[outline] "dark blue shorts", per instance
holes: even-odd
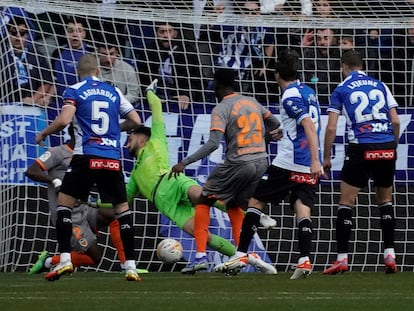
[[[110,159],[87,155],[74,155],[72,160],[64,177],[60,191],[83,201],[87,201],[91,189],[95,185],[99,193],[101,201],[116,204],[127,202],[127,198],[123,172],[122,171],[122,165],[120,160]]]
[[[253,196],[254,198],[266,203],[271,203],[278,204],[290,194],[290,206],[293,208],[296,201],[300,199],[304,205],[313,208],[316,198],[317,185],[319,181],[311,178],[309,174],[295,172],[277,167],[271,164],[263,176],[259,183]]]
[[[373,180],[375,187],[383,187],[387,188],[393,185],[395,171],[396,157],[397,159],[395,142],[390,143],[372,144],[350,144],[347,151],[343,167],[341,173],[341,180],[354,187],[363,188],[367,186],[370,178]]]

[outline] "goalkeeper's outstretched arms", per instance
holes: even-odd
[[[153,122],[163,122],[162,111],[162,106],[160,98],[156,95],[156,89],[157,87],[158,79],[154,79],[151,83],[146,89],[146,97],[152,113],[152,118]]]

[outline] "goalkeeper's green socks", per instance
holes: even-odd
[[[235,246],[229,241],[221,237],[214,234],[211,234],[211,238],[209,242],[208,241],[208,246],[212,249],[217,251],[229,257],[235,254],[236,250]]]

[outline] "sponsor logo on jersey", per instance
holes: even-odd
[[[388,131],[388,124],[386,123],[373,123],[372,126],[372,132],[384,132]]]
[[[303,183],[312,185],[316,185],[317,181],[317,179],[311,177],[311,175],[306,173],[292,172],[291,171],[289,178],[290,181],[297,183]]]
[[[120,170],[120,163],[118,160],[104,159],[90,159],[89,168],[92,169],[102,169],[118,171]]]
[[[248,148],[244,148],[240,149],[240,147],[237,151],[237,154],[240,155],[251,154],[258,153],[262,153],[266,151],[265,148],[266,147],[250,147]]]
[[[101,141],[100,145],[111,146],[115,148],[117,147],[117,140],[106,138],[102,138]]]
[[[366,160],[391,160],[395,159],[395,150],[393,149],[389,149],[391,150],[366,150],[364,154],[365,161]]]
[[[370,124],[365,124],[359,127],[361,133],[378,132],[387,132],[388,130],[388,124],[386,123],[374,123]]]
[[[50,151],[46,151],[46,152],[42,154],[39,158],[40,161],[45,162],[51,157],[51,153]]]
[[[368,124],[365,124],[361,126],[360,125],[359,129],[361,133],[367,133],[372,131],[372,126]]]
[[[113,146],[111,147],[117,148],[117,140],[113,139],[111,139],[103,137],[91,137],[90,139],[89,137],[88,143],[96,143],[100,145],[109,146]]]

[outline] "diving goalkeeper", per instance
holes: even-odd
[[[129,152],[132,157],[136,157],[136,161],[127,186],[127,195],[129,204],[131,204],[135,196],[139,194],[152,202],[159,211],[177,225],[182,230],[192,236],[194,236],[194,206],[198,201],[201,196],[202,187],[194,180],[182,174],[174,178],[168,178],[168,174],[171,169],[166,134],[165,125],[162,114],[161,102],[155,93],[157,80],[155,80],[146,88],[146,94],[149,105],[152,112],[152,128],[141,126],[132,130],[128,138],[127,147]],[[230,257],[235,254],[235,247],[230,241],[209,232],[208,237],[208,245],[210,248]],[[266,215],[262,219],[262,225],[268,228],[276,225],[275,221]],[[198,270],[208,270],[207,266]],[[218,207],[224,208],[218,203]]]

